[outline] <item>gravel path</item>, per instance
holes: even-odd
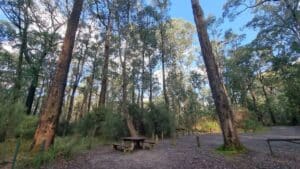
[[[300,127],[272,127],[269,131],[257,134],[244,134],[240,135],[242,142],[249,150],[249,152],[245,154],[232,156],[225,156],[220,154],[215,151],[215,148],[222,144],[222,139],[221,135],[215,134],[204,134],[200,136],[201,147],[197,149],[195,136],[183,136],[176,140],[176,145],[172,144],[172,140],[166,140],[157,144],[153,150],[142,150],[127,154],[125,153],[115,151],[109,146],[100,147],[83,154],[79,155],[73,159],[68,161],[62,159],[56,162],[54,165],[46,167],[46,169],[300,169],[300,145],[281,142],[276,142],[272,143],[272,147],[276,155],[272,157],[269,152],[266,141],[267,138],[277,138],[300,137]]]

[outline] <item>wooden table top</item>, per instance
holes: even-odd
[[[142,141],[146,140],[146,137],[140,137],[136,136],[138,137],[123,137],[122,139],[125,141]]]

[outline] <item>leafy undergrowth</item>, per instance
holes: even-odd
[[[98,145],[102,145],[108,142],[101,138],[86,137],[72,136],[67,137],[57,137],[53,146],[47,151],[33,152],[28,151],[33,140],[25,140],[27,139],[20,140],[20,147],[16,163],[16,168],[38,168],[42,165],[50,163],[54,161],[58,158],[63,158],[67,159],[73,157],[71,156],[79,152],[84,152],[85,150],[89,150]],[[4,164],[8,162],[11,163],[15,152],[17,141],[16,139],[9,139],[5,142],[0,144],[0,164]]]
[[[246,133],[247,132],[252,132],[254,133],[259,132],[264,130],[264,129],[263,125],[255,120],[251,119],[246,119],[248,120],[244,120],[241,125],[240,128],[241,129]]]
[[[198,121],[195,127],[198,131],[206,133],[220,133],[221,131],[220,126],[217,120],[216,120],[209,118],[202,118],[202,119]]]
[[[243,146],[237,147],[226,147],[223,145],[219,147],[216,150],[217,153],[227,156],[232,156],[242,154],[244,154],[248,152],[247,148]]]

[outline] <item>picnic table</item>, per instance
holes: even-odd
[[[138,137],[123,137],[122,140],[126,142],[130,142],[134,143],[134,148],[137,149],[142,149],[142,146],[144,142],[146,139],[146,137],[140,137],[136,136]]]
[[[270,143],[273,142],[279,142],[279,141],[283,142],[287,142],[296,144],[300,144],[300,138],[270,138],[266,140],[268,144],[271,155],[273,155],[273,151]]]

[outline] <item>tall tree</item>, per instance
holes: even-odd
[[[159,1],[161,0],[156,0],[155,2],[158,8],[159,13],[157,19],[159,23],[159,27],[160,45],[161,58],[162,72],[162,77],[163,89],[163,93],[166,106],[167,105],[169,105],[169,100],[167,92],[166,75],[166,61],[167,63],[166,54],[166,48],[165,44],[167,40],[166,37],[166,33],[168,17],[167,14],[169,4],[169,0],[165,0]]]
[[[241,144],[235,127],[233,113],[227,95],[226,90],[222,82],[222,78],[219,71],[215,58],[212,51],[212,48],[207,31],[206,24],[204,18],[204,14],[202,9],[199,3],[199,0],[191,0],[195,23],[197,28],[198,36],[201,47],[202,52],[208,76],[208,78],[214,101],[219,118],[221,126],[225,148],[233,147],[234,148],[240,148]]]
[[[63,101],[65,88],[69,69],[70,64],[72,57],[72,53],[74,45],[75,37],[83,4],[83,0],[75,0],[73,6],[72,11],[68,20],[67,24],[67,28],[61,53],[58,60],[55,73],[46,99],[41,110],[41,114],[38,126],[35,132],[34,139],[32,146],[34,151],[38,150],[43,143],[46,150],[50,148],[49,147],[53,144],[55,136],[55,132],[61,112]]]
[[[135,8],[137,4],[136,0],[129,0],[127,1],[121,0],[118,5],[120,10],[116,12],[116,21],[118,32],[118,53],[121,66],[122,70],[121,76],[122,78],[122,83],[121,88],[122,92],[121,110],[126,120],[127,126],[129,130],[131,136],[137,136],[137,132],[133,123],[133,120],[129,113],[128,106],[128,102],[127,95],[128,97],[128,92],[127,90],[129,81],[127,67],[130,58],[129,55],[133,53],[130,50],[130,45],[134,43],[129,43],[133,41],[133,39],[129,37],[132,35],[132,16]]]
[[[106,30],[105,36],[104,49],[104,63],[102,68],[101,85],[101,89],[99,101],[99,106],[104,106],[106,101],[106,97],[108,78],[109,59],[110,53],[111,38],[112,30],[112,11],[111,2],[107,0],[106,3],[107,3],[108,13],[106,17],[107,19],[107,23],[103,22]],[[100,17],[99,19],[101,19]]]
[[[28,87],[28,91],[26,101],[25,103],[27,111],[26,109],[27,114],[30,114],[34,100],[36,91],[39,85],[39,79],[41,74],[43,70],[42,68],[46,59],[47,55],[50,53],[54,53],[57,48],[57,41],[59,36],[57,32],[63,24],[57,22],[57,18],[56,7],[52,2],[46,2],[42,1],[40,5],[46,6],[42,9],[36,4],[32,4],[30,10],[32,14],[32,22],[38,29],[33,31],[30,35],[28,45],[28,52],[31,57],[29,61],[30,67],[32,74],[32,78],[30,86]],[[47,20],[40,16],[41,13],[46,14],[50,16]],[[29,51],[33,49],[40,49],[32,53]]]
[[[29,59],[27,47],[28,39],[28,31],[30,24],[30,20],[29,9],[32,3],[31,0],[16,1],[2,0],[0,8],[13,25],[17,27],[18,31],[18,37],[20,41],[20,47],[19,51],[18,62],[16,71],[16,75],[14,87],[14,97],[15,99],[19,98],[22,85],[23,64],[24,56],[27,61]]]

